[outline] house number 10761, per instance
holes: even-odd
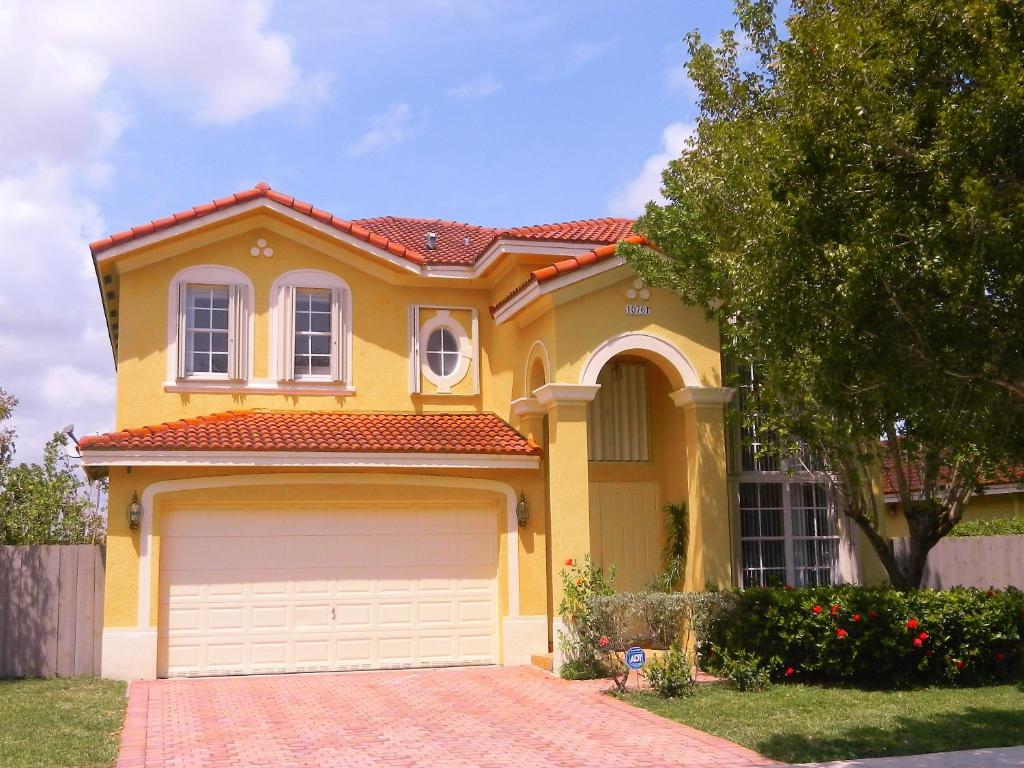
[[[626,306],[626,315],[647,316],[651,315],[651,307],[647,305],[637,305],[631,304]]]

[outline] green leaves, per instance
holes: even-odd
[[[802,589],[752,589],[736,593],[735,609],[717,613],[699,647],[710,671],[721,671],[723,659],[746,655],[781,679],[850,682],[886,687],[941,682],[966,683],[990,682],[1011,677],[1015,666],[1024,662],[1024,594],[1017,590],[987,591],[960,588],[947,591],[904,591],[840,586]]]
[[[1024,202],[1024,5],[994,0],[798,0],[780,33],[771,1],[737,0],[738,30],[724,33],[717,47],[695,33],[689,36],[689,74],[701,93],[695,141],[663,174],[665,206],[650,205],[634,227],[656,245],[663,256],[637,245],[621,250],[647,282],[672,289],[719,321],[725,354],[757,363],[765,384],[759,413],[786,447],[798,437],[826,459],[847,487],[851,510],[860,524],[878,517],[870,488],[871,464],[882,460],[881,436],[902,441],[907,465],[927,481],[922,491],[956,519],[966,490],[994,463],[1024,460]],[[895,583],[913,582],[915,576],[885,562]],[[885,549],[884,535],[866,526],[877,552]]]
[[[43,464],[12,464],[10,460],[14,453],[13,430],[0,430],[0,544],[65,544],[102,542],[105,534],[105,510],[101,509],[66,454],[67,435],[61,432],[55,433],[44,449]],[[10,416],[18,400],[0,389],[0,423]],[[97,498],[102,489],[96,488]]]

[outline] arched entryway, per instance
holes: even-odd
[[[661,571],[665,536],[663,506],[668,503],[684,503],[687,496],[685,411],[677,406],[672,395],[688,385],[700,385],[692,365],[678,349],[660,338],[644,334],[628,334],[610,340],[597,348],[582,370],[581,383],[601,385],[587,411],[591,551],[596,563],[606,568],[615,564],[617,587],[624,592],[642,589]]]

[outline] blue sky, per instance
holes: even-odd
[[[74,421],[80,434],[107,429],[113,424],[113,370],[86,244],[91,239],[249,186],[261,180],[346,218],[389,214],[446,218],[490,225],[514,225],[610,215],[633,215],[657,192],[658,170],[679,150],[696,113],[693,90],[683,76],[684,34],[697,27],[710,36],[733,24],[729,0],[551,2],[482,0],[382,0],[289,2],[189,0],[174,3],[121,0],[58,0],[52,3],[18,2],[0,4],[0,86],[13,119],[0,126],[0,223],[6,279],[0,287],[0,386],[17,395],[18,458],[33,461],[50,431]]]

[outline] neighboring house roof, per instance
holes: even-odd
[[[295,210],[331,227],[418,265],[448,265],[471,266],[498,240],[506,239],[591,244],[615,243],[629,233],[633,223],[631,219],[606,218],[507,228],[494,228],[436,219],[407,218],[390,216],[352,220],[346,220],[275,190],[262,181],[254,187],[108,236],[90,243],[90,248],[94,257],[107,250],[138,238],[165,231],[203,217],[261,198]],[[436,247],[427,250],[426,235],[431,232],[437,235]]]
[[[981,485],[985,487],[998,486],[1012,486],[1024,483],[1024,468],[1012,470],[1002,470],[995,472],[992,476],[981,481]],[[899,493],[898,482],[898,475],[892,456],[884,455],[882,462],[882,476],[884,493],[888,500]],[[904,469],[911,492],[920,491],[922,486],[918,463],[914,462],[904,465]]]
[[[84,451],[208,451],[382,453],[430,453],[523,456],[539,456],[542,450],[495,414],[397,414],[287,411],[238,410],[85,437],[80,440],[79,447]]]
[[[559,277],[612,258],[617,254],[618,242],[602,246],[583,254],[560,261],[532,272],[526,280],[511,291],[500,301],[490,308],[492,316],[518,296],[534,285],[539,285]],[[638,235],[629,235],[619,238],[621,242],[650,245],[649,241]]]

